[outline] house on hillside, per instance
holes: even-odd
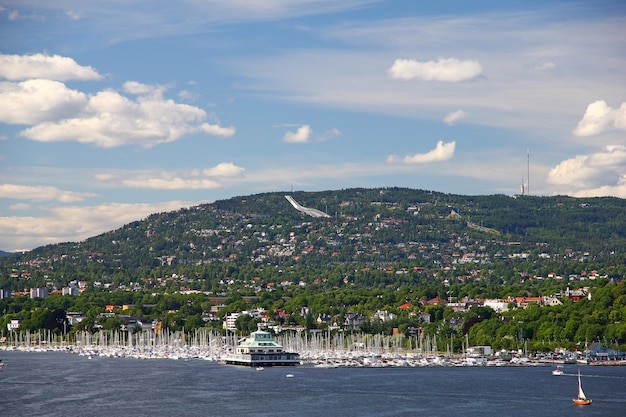
[[[568,286],[563,295],[566,297],[570,298],[574,302],[580,301],[580,300],[584,298],[589,298],[587,299],[591,300],[591,295],[589,292],[589,288],[584,288],[572,290],[571,291],[569,287]]]
[[[429,300],[424,301],[421,303],[425,306],[436,305],[441,305],[445,307],[447,305],[448,301],[440,297],[436,297]]]
[[[344,323],[344,330],[358,330],[361,324],[362,324],[366,321],[366,317],[362,315],[355,313],[348,312],[345,316]]]
[[[383,311],[379,310],[374,314],[374,318],[379,320],[383,322],[388,322],[393,320],[398,317],[397,316],[396,314],[388,312],[387,309]]]

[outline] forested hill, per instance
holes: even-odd
[[[202,289],[214,289],[215,281],[228,276],[278,278],[276,271],[305,267],[298,279],[314,281],[320,272],[339,267],[342,275],[364,268],[375,271],[441,269],[446,271],[445,266],[456,265],[457,274],[464,273],[462,265],[470,265],[481,274],[507,278],[514,270],[516,275],[578,274],[592,269],[610,277],[623,277],[626,248],[626,200],[614,198],[586,198],[489,195],[485,196],[465,196],[402,188],[375,188],[317,192],[267,193],[239,197],[171,212],[155,214],[112,231],[78,242],[44,246],[24,254],[0,257],[0,288],[20,289],[52,283],[59,288],[73,279],[121,283],[175,273],[191,278],[203,278]],[[328,213],[330,217],[314,218],[297,210],[283,197],[290,193],[300,205]],[[28,269],[27,277],[18,274]],[[489,268],[474,266],[489,264]]]

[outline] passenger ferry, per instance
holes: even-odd
[[[223,363],[228,364],[260,367],[269,366],[292,366],[300,364],[300,357],[298,353],[284,351],[283,346],[273,340],[271,333],[261,330],[257,330],[247,337],[240,340],[234,353],[229,354],[223,359]]]

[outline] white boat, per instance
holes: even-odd
[[[267,331],[257,330],[247,337],[240,340],[236,348],[235,352],[227,355],[223,358],[223,362],[227,364],[262,367],[265,366],[292,366],[300,364],[300,357],[298,353],[284,351],[283,346],[274,341],[271,334]]]
[[[564,375],[564,371],[562,370],[562,366],[558,365],[557,364],[557,368],[552,371],[552,375],[559,376]]]
[[[573,399],[573,402],[577,405],[589,405],[593,402],[592,401],[591,399],[587,398],[582,388],[580,374],[580,368],[578,371],[578,394],[577,398]]]

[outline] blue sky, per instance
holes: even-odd
[[[236,196],[275,191],[314,191],[364,187],[399,186],[470,195],[519,194],[522,187],[532,195],[626,196],[626,5],[619,1],[448,1],[433,2],[386,0],[193,0],[161,2],[140,0],[0,0],[0,250],[27,250],[50,243],[81,240],[155,213]]]

